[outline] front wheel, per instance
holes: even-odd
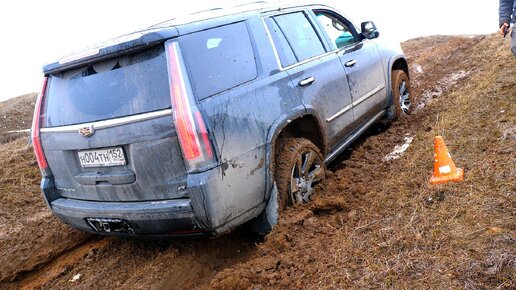
[[[396,115],[395,118],[398,119],[403,118],[411,114],[414,110],[415,104],[413,97],[411,94],[411,88],[410,81],[406,73],[402,70],[394,70],[392,73],[392,83],[393,99],[396,111]]]
[[[325,179],[325,168],[322,155],[318,147],[308,140],[304,138],[288,138],[281,141],[277,150],[275,175],[278,191],[278,203],[280,211],[285,209],[289,206],[307,203],[314,192],[315,186]]]

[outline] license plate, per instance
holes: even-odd
[[[101,149],[93,150],[79,151],[78,154],[79,160],[82,167],[104,167],[124,165],[126,164],[126,160],[123,151],[121,147],[114,147],[112,148]]]

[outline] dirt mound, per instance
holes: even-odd
[[[39,196],[37,168],[30,149],[22,139],[0,146],[0,193],[0,250],[5,254],[0,257],[0,288],[90,289],[95,288],[167,289],[206,288],[224,289],[437,288],[507,289],[516,287],[516,166],[516,62],[509,52],[508,45],[495,36],[467,37],[439,36],[412,40],[402,44],[409,59],[414,93],[420,100],[420,106],[413,116],[387,127],[379,125],[373,128],[331,166],[327,179],[312,203],[287,210],[276,228],[262,241],[247,234],[243,229],[213,240],[158,241],[113,239],[89,236],[70,229],[51,216]],[[456,163],[466,171],[465,182],[431,187],[428,183],[433,164],[433,136],[442,133]],[[392,160],[384,157],[408,139],[412,140],[405,151]]]
[[[0,158],[1,162],[0,171],[0,252],[4,253],[0,257],[0,282],[11,281],[21,277],[24,273],[37,268],[58,256],[68,249],[74,247],[85,239],[87,235],[71,229],[57,220],[45,206],[38,187],[40,179],[40,175],[32,149],[23,138],[11,143],[0,145]]]
[[[12,132],[15,131],[30,129],[37,93],[31,93],[14,98],[0,103],[0,144],[6,143],[24,136],[28,136],[28,133],[19,132]]]

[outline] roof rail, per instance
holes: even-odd
[[[234,8],[244,7],[245,6],[257,4],[269,4],[269,2],[267,1],[263,1],[263,0],[261,1],[257,1],[249,2],[241,4],[234,6]]]
[[[190,14],[191,15],[202,14],[200,13],[215,11],[220,10],[224,10],[224,8],[218,7],[214,8],[213,8],[197,11]]]
[[[176,19],[176,17],[166,20],[160,22],[152,25],[147,28],[154,28],[159,26],[168,22],[170,22]]]

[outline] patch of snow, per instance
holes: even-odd
[[[396,145],[393,151],[387,155],[381,160],[385,161],[383,162],[397,159],[399,159],[409,147],[412,142],[414,137],[410,136],[406,136],[408,137],[404,137],[404,139],[405,143],[401,145]]]
[[[423,92],[419,103],[415,109],[418,110],[423,108],[430,103],[436,98],[440,97],[444,93],[454,86],[461,80],[467,77],[473,71],[468,71],[460,70],[442,78],[438,80],[434,88],[430,90],[427,90]]]
[[[424,73],[424,72],[421,65],[417,64],[415,64],[413,65],[413,69],[416,73],[420,74]]]
[[[83,274],[75,274],[77,275],[73,276],[73,278],[68,281],[72,282],[75,282],[79,280],[82,275]]]
[[[507,129],[503,133],[502,140],[508,140],[512,139],[512,140],[516,141],[516,127],[515,127]]]

